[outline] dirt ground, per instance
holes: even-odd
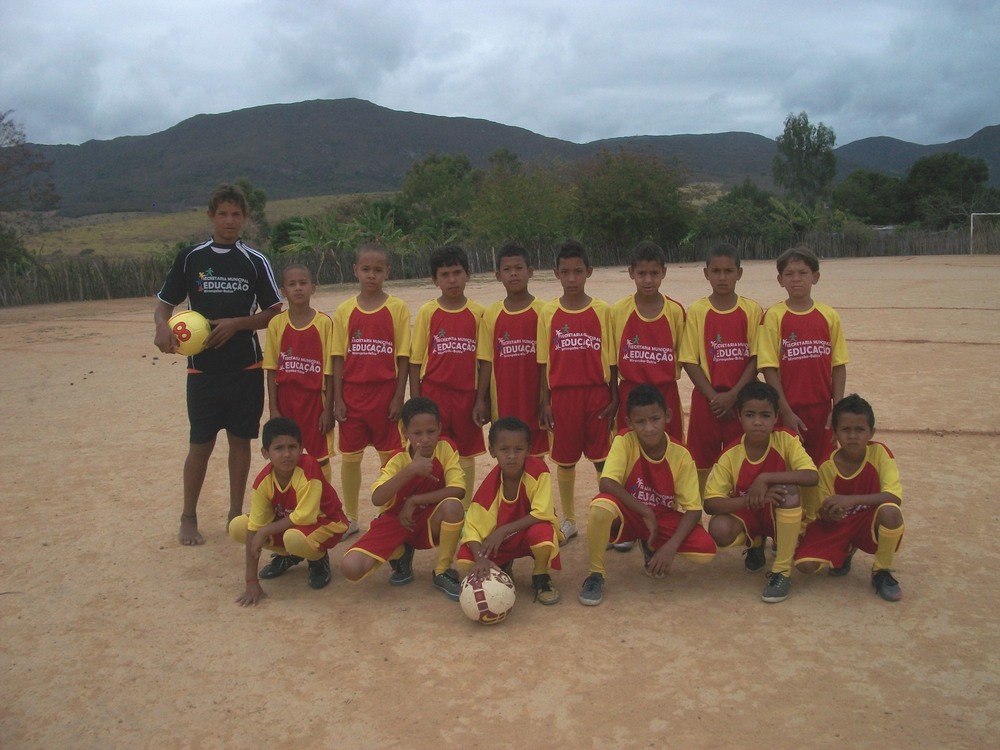
[[[176,544],[181,468],[187,441],[183,360],[153,348],[152,299],[0,309],[3,522],[0,582],[0,746],[7,748],[174,747],[555,747],[994,748],[1000,733],[1000,555],[997,545],[1000,405],[1000,258],[976,256],[824,261],[815,296],[840,310],[849,345],[848,387],[874,402],[880,437],[895,451],[903,476],[906,535],[896,564],[905,599],[893,605],[876,598],[867,580],[871,557],[859,554],[847,579],[795,575],[791,598],[779,605],[760,602],[764,576],[744,573],[739,550],[724,550],[706,567],[679,560],[666,580],[644,577],[639,553],[610,553],[604,604],[594,609],[578,605],[577,593],[587,570],[583,538],[564,548],[563,571],[554,577],[564,599],[552,608],[531,603],[527,562],[514,567],[521,596],[509,620],[493,629],[475,625],[430,585],[431,552],[417,552],[415,584],[396,590],[380,570],[359,584],[348,584],[335,568],[333,584],[318,593],[305,586],[305,565],[264,586],[270,596],[252,610],[233,603],[243,586],[243,550],[225,535],[227,501],[224,439],[212,461],[199,512],[207,544],[187,549]],[[749,263],[739,290],[766,306],[782,298],[771,263]],[[698,265],[670,266],[664,290],[686,305],[709,291]],[[630,280],[623,269],[596,270],[588,290],[610,302],[630,292]],[[503,291],[490,276],[472,281],[469,296],[488,304]],[[391,284],[415,308],[434,293],[428,284]],[[583,512],[597,479],[581,464],[576,505]],[[330,312],[352,290],[326,286],[315,305]],[[535,294],[552,298],[559,288],[548,270],[536,272]],[[375,476],[376,456],[365,455],[366,482]],[[371,518],[371,505],[362,501],[362,526]]]

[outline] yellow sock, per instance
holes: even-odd
[[[341,473],[342,493],[341,497],[345,513],[350,520],[357,522],[358,518],[360,487],[362,483],[361,453],[342,455]]]
[[[442,521],[439,534],[438,557],[434,570],[435,575],[442,573],[450,567],[460,542],[464,521],[454,523]]]
[[[610,537],[612,526],[616,517],[614,513],[600,504],[592,503],[589,510],[587,526],[587,544],[589,560],[589,573],[597,572],[604,575],[606,571],[604,562],[606,547]]]
[[[790,577],[792,562],[799,534],[802,517],[802,507],[793,508],[778,508],[775,512],[775,520],[777,549],[772,567],[772,573],[780,573]]]
[[[471,504],[475,491],[475,483],[476,469],[474,457],[460,457],[460,465],[464,474],[465,480],[466,492],[464,497],[461,501],[466,511]]]
[[[574,503],[575,489],[575,466],[568,466],[558,465],[556,471],[556,475],[563,518],[575,524],[576,520]]]
[[[898,548],[902,536],[904,531],[904,525],[894,529],[885,528],[885,526],[879,525],[877,529],[877,546],[873,568],[873,572],[880,570],[886,570],[891,569],[895,552]]]

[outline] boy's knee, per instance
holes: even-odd
[[[342,560],[341,565],[341,571],[343,576],[349,581],[354,582],[360,581],[368,571],[366,564],[367,557],[361,553],[349,551]]]
[[[458,523],[464,521],[465,509],[461,501],[456,498],[447,498],[440,504],[441,518],[442,521],[450,523]]]
[[[903,519],[900,507],[894,504],[884,504],[877,510],[876,519],[878,524],[890,529],[898,528],[902,525]]]
[[[248,532],[248,525],[249,517],[246,515],[236,515],[229,523],[227,528],[229,536],[235,541],[242,544],[246,543]]]
[[[800,561],[795,563],[796,570],[806,574],[814,574],[820,572],[825,566],[817,561]]]
[[[718,547],[729,547],[734,543],[742,530],[742,526],[729,515],[720,515],[716,516],[712,516],[708,525],[708,531]]]

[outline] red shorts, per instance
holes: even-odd
[[[555,528],[551,523],[539,522],[508,536],[504,539],[495,555],[488,559],[499,567],[519,558],[528,557],[533,557],[532,547],[542,544],[554,545],[556,553],[550,564],[551,569],[561,570],[561,563],[558,554],[558,545]],[[456,559],[471,562],[476,561],[468,544],[464,544],[459,547]]]
[[[398,422],[391,422],[388,418],[389,405],[395,394],[397,384],[391,380],[379,383],[343,383],[343,398],[346,405],[347,420],[339,425],[339,445],[341,453],[354,453],[362,451],[369,445],[373,445],[379,452],[397,451],[402,448]]]
[[[413,513],[413,530],[403,527],[395,513],[383,513],[372,520],[368,531],[349,548],[348,552],[356,549],[382,562],[387,561],[394,550],[406,542],[416,549],[430,549],[436,547],[431,530],[431,517],[441,503],[424,505]]]
[[[620,519],[616,533],[613,523],[609,543],[617,543],[649,539],[649,530],[642,518],[612,495],[602,493],[593,498],[611,502],[617,507]],[[687,537],[679,546],[678,553],[713,555],[717,553],[717,545],[705,528],[699,524],[693,528]],[[684,513],[675,509],[667,509],[656,514],[658,525],[658,536],[651,549],[655,550],[667,542],[675,533]]]
[[[420,387],[421,395],[430,399],[436,403],[440,411],[441,417],[442,436],[450,438],[456,443],[460,457],[473,457],[486,452],[482,428],[473,422],[473,414],[476,398],[476,391],[461,390],[422,380]]]
[[[333,441],[333,432],[323,433],[319,431],[319,422],[323,412],[324,402],[322,391],[309,390],[289,385],[278,385],[277,390],[277,405],[282,415],[294,420],[301,430],[303,447],[307,453],[320,461],[327,459],[334,454]]]
[[[747,546],[751,546],[752,542],[767,537],[776,539],[774,508],[770,502],[757,509],[746,508],[736,511],[730,514],[742,522],[747,537]]]
[[[346,516],[345,518],[332,520],[328,518],[321,523],[306,525],[294,525],[280,535],[269,535],[266,545],[271,549],[285,551],[284,534],[288,531],[297,531],[307,538],[311,545],[322,551],[330,550],[341,541],[344,532],[338,529],[344,529],[346,525]],[[239,542],[245,544],[247,535],[249,516],[245,514],[234,518],[230,523],[229,530],[230,536]]]
[[[609,419],[599,419],[598,414],[609,405],[611,399],[608,385],[557,388],[551,391],[551,404],[554,424],[550,457],[553,462],[563,465],[573,465],[583,456],[594,462],[605,461],[610,449],[611,424]]]
[[[740,438],[742,434],[741,424],[734,411],[732,418],[727,420],[720,420],[711,412],[708,399],[695,388],[692,392],[691,407],[686,446],[689,450],[698,469],[704,470],[711,469],[722,453],[725,446]]]
[[[874,555],[877,549],[876,520],[879,507],[869,507],[849,515],[839,521],[829,522],[819,519],[809,524],[794,557],[796,561],[813,561],[824,562],[835,568],[841,568],[853,547]]]
[[[832,443],[833,430],[825,427],[832,408],[830,404],[813,404],[811,405],[791,405],[792,410],[805,424],[807,432],[799,436],[808,454],[818,466],[827,459],[835,447]],[[782,426],[780,417],[777,426]]]
[[[666,425],[666,431],[674,441],[680,444],[684,444],[683,426],[683,415],[678,388],[676,381],[672,381],[657,387],[663,396],[671,416]],[[617,430],[627,429],[627,399],[630,392],[639,384],[621,380],[619,384],[619,407],[617,417]]]

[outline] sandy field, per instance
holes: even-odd
[[[905,599],[893,605],[876,598],[868,582],[871,557],[860,553],[848,578],[795,576],[791,598],[773,606],[759,600],[765,576],[745,574],[739,550],[724,550],[706,567],[679,560],[665,581],[643,576],[641,553],[610,553],[604,604],[588,609],[576,601],[587,566],[582,537],[564,548],[563,571],[553,578],[564,599],[552,608],[531,603],[529,563],[514,566],[520,598],[508,621],[492,629],[474,624],[430,584],[431,552],[417,552],[415,584],[393,589],[381,569],[359,584],[346,583],[335,564],[332,585],[319,592],[307,588],[304,564],[264,586],[269,595],[256,609],[242,609],[233,602],[243,588],[243,549],[225,536],[227,497],[224,439],[213,458],[199,510],[206,545],[187,549],[176,542],[181,470],[187,442],[183,361],[153,348],[152,299],[0,309],[3,522],[0,582],[0,748],[208,747],[523,748],[557,747],[994,748],[1000,737],[1000,564],[997,534],[1000,438],[1000,258],[977,256],[824,261],[814,296],[840,310],[849,345],[848,387],[874,402],[880,437],[896,452],[903,478],[906,533],[896,568]],[[697,264],[670,266],[664,290],[686,305],[710,291]],[[772,263],[748,263],[740,291],[766,306],[782,298]],[[624,269],[601,269],[592,278],[588,291],[611,302],[631,291]],[[470,283],[469,296],[488,304],[503,293],[492,277],[479,276]],[[414,307],[435,294],[429,283],[389,284]],[[596,476],[581,464],[576,501],[581,512],[596,489]],[[314,305],[330,312],[352,289],[325,286]],[[546,299],[559,293],[552,273],[537,271],[533,290]],[[374,477],[377,459],[370,451],[364,462],[366,483]],[[362,498],[363,528],[373,508]]]

